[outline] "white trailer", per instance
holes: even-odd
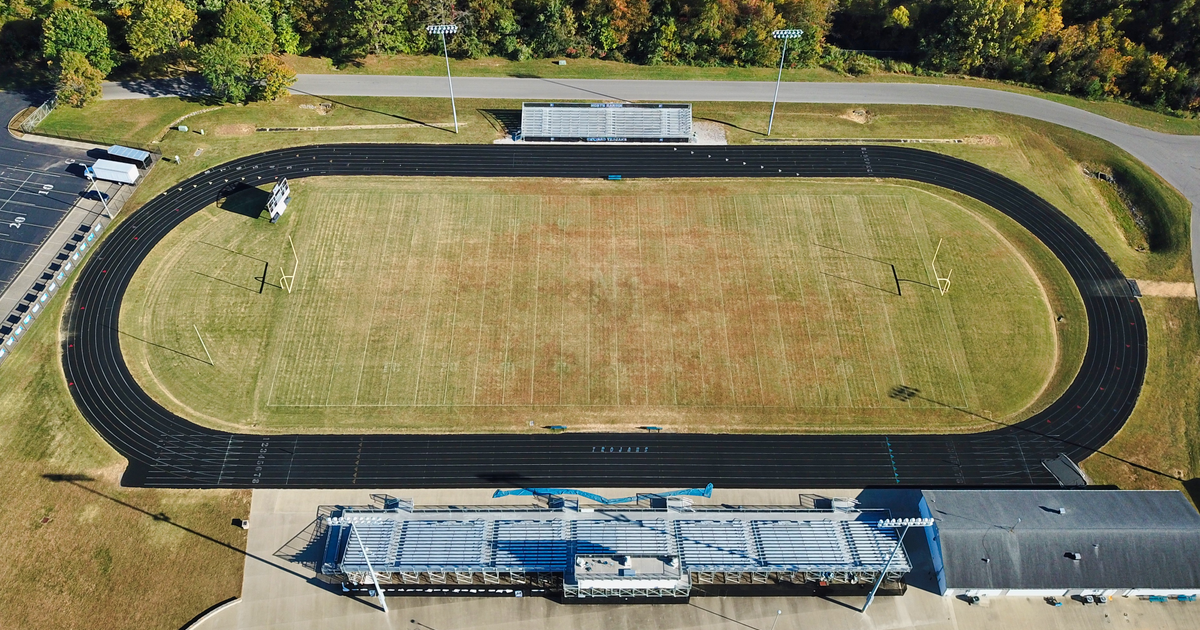
[[[111,181],[127,184],[135,184],[139,177],[139,172],[137,168],[134,164],[101,159],[95,162],[89,169],[90,174],[96,179]]]

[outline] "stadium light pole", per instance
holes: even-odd
[[[368,551],[357,531],[353,523],[350,523],[350,527],[351,533],[357,541],[371,576],[371,581],[378,596],[379,602],[385,615],[388,611],[385,600],[382,587],[370,561]]]
[[[899,519],[882,519],[875,524],[878,529],[888,529],[903,528],[899,536],[896,544],[873,586],[860,612],[864,613],[872,602],[877,591],[884,579],[894,559],[901,549],[904,537],[910,527],[918,527],[922,528],[934,525],[934,518],[903,518]]]
[[[783,47],[781,52],[781,56],[775,92],[773,100],[767,135],[769,138],[773,127],[773,123],[781,78],[786,52],[787,44],[788,40],[800,38],[803,34],[802,29],[783,29],[773,31],[772,37],[783,41]]]
[[[446,33],[452,34],[456,33],[458,29],[457,25],[451,24],[443,24],[439,25],[430,25],[426,27],[429,34],[438,34],[441,38],[446,64],[449,87],[455,126],[455,133],[459,133],[459,128],[454,97],[452,81],[448,56],[448,50],[446,42]]]

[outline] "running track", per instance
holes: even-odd
[[[543,145],[328,145],[280,150],[239,159],[188,180],[145,205],[108,236],[81,273],[68,304],[62,365],[79,410],[100,434],[130,462],[122,482],[127,486],[340,488],[526,486],[651,487],[704,485],[755,488],[993,485],[1014,486],[1056,483],[1040,462],[1063,452],[1078,462],[1108,442],[1128,418],[1139,394],[1146,367],[1146,326],[1141,309],[1119,269],[1087,234],[1058,210],[1026,188],[987,169],[943,155],[901,147],[746,147]],[[121,298],[137,268],[156,244],[185,218],[214,202],[228,181],[264,185],[281,176],[378,175],[601,178],[615,174],[630,177],[865,177],[910,179],[953,189],[995,207],[1031,231],[1061,260],[1081,292],[1089,323],[1088,347],[1078,376],[1059,400],[1019,425],[968,435],[905,435],[791,436],[646,434],[473,435],[255,435],[226,433],[201,427],[162,408],[137,385],[123,361],[118,330]]]

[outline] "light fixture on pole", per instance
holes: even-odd
[[[455,133],[458,133],[458,123],[451,76],[445,34],[453,34],[457,32],[459,26],[452,24],[443,24],[441,25],[430,25],[426,27],[429,34],[438,34],[441,38],[443,45],[443,49],[446,62],[447,74],[454,118],[455,126]]]
[[[98,196],[101,201],[104,208],[104,213],[109,219],[113,218],[107,204],[104,192],[95,189],[96,179],[93,168],[89,166],[85,166],[85,177],[90,181],[87,194],[95,190]]]
[[[783,40],[780,63],[775,92],[773,101],[767,136],[771,135],[777,100],[788,40],[802,37],[804,32],[800,29],[784,29],[772,31],[772,38]]]
[[[860,612],[865,612],[871,603],[878,589],[882,583],[895,557],[900,551],[904,537],[910,527],[918,527],[922,528],[933,526],[935,522],[933,518],[907,518],[893,519],[889,518],[878,521],[875,526],[880,529],[891,529],[902,528],[896,544],[867,597],[866,601]]]

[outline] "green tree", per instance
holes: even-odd
[[[69,51],[75,51],[83,55],[93,68],[105,75],[113,69],[114,63],[106,26],[88,11],[69,5],[65,5],[53,11],[43,22],[42,50],[45,58],[52,61],[60,61],[63,54]]]
[[[272,25],[250,4],[242,0],[234,0],[226,5],[219,24],[219,35],[233,43],[247,54],[254,55],[265,55],[274,51],[275,35]]]
[[[56,91],[59,103],[75,107],[82,107],[100,98],[102,91],[101,83],[104,77],[102,73],[91,65],[85,55],[73,50],[67,50],[60,55]]]
[[[220,100],[227,102],[247,102],[253,86],[249,74],[248,56],[241,46],[227,38],[221,37],[208,44],[199,47],[197,61],[198,70],[208,83],[213,95]]]
[[[251,99],[257,101],[272,101],[288,94],[287,88],[296,81],[296,73],[289,67],[276,55],[265,55],[254,60],[250,67],[250,79],[252,84]]]
[[[372,54],[376,55],[414,52],[411,48],[411,33],[408,28],[409,8],[407,3],[394,0],[354,0],[351,15],[348,48],[355,55]]]
[[[126,39],[132,56],[139,61],[144,61],[151,57],[173,53],[191,45],[191,34],[197,19],[196,13],[179,0],[143,0],[133,14]]]

